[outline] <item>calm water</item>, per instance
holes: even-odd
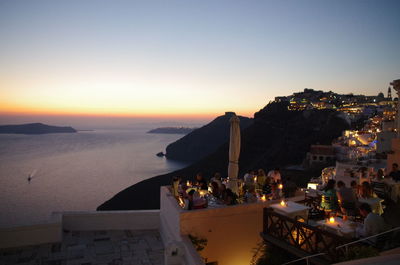
[[[101,130],[81,132],[74,134],[20,135],[0,135],[0,227],[39,223],[48,220],[53,211],[95,210],[97,206],[124,188],[150,177],[175,170],[185,166],[185,164],[174,162],[155,156],[157,152],[164,151],[168,144],[182,137],[182,135],[152,134],[146,134],[147,128]],[[34,176],[29,184],[27,179],[29,175]]]

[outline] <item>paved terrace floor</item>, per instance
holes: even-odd
[[[144,230],[138,231],[125,230],[121,231],[105,231],[65,232],[63,235],[63,241],[59,243],[37,245],[28,247],[7,249],[0,250],[0,265],[12,264],[25,265],[100,265],[160,265],[164,264],[164,248],[158,230]]]

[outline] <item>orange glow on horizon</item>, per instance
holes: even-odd
[[[26,107],[18,105],[0,104],[0,115],[8,115],[12,116],[17,115],[27,115],[66,116],[89,117],[108,117],[131,118],[181,118],[188,119],[186,118],[201,119],[213,119],[224,114],[227,111],[234,111],[238,115],[249,117],[253,117],[253,112],[241,112],[239,113],[234,110],[218,111],[184,111],[180,112],[174,111],[165,111],[156,109],[152,111],[123,111],[118,109],[112,110],[101,110],[95,109],[91,111],[89,110],[84,110],[61,108],[43,108],[34,106]]]

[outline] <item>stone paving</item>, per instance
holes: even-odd
[[[121,231],[82,231],[64,232],[62,242],[58,243],[37,245],[33,246],[0,250],[0,265],[18,264],[19,265],[164,265],[164,248],[158,230],[144,230],[140,231],[132,230],[123,230]]]

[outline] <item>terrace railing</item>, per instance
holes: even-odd
[[[350,240],[332,233],[310,225],[299,219],[293,219],[275,212],[269,208],[264,208],[263,231],[262,235],[266,241],[287,249],[297,256],[302,257],[322,253],[326,254],[318,259],[322,259],[326,262],[315,262],[317,263],[336,262],[345,255],[345,248],[336,248],[351,241]]]

